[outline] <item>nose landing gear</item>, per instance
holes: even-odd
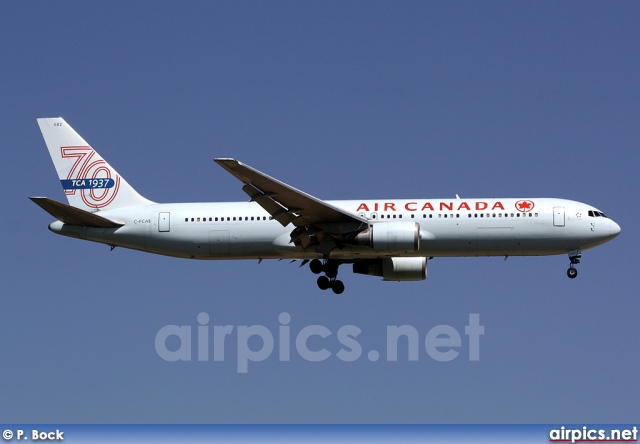
[[[342,281],[336,279],[338,272],[339,263],[338,262],[326,260],[323,264],[319,259],[315,259],[310,262],[309,267],[314,274],[319,274],[324,272],[326,276],[320,276],[317,280],[318,287],[322,290],[332,289],[335,294],[340,294],[344,292],[345,287]]]
[[[567,271],[567,276],[572,279],[576,278],[578,274],[578,270],[574,267],[575,265],[580,263],[581,253],[580,249],[576,250],[571,250],[568,254],[570,261],[570,266],[568,270]]]

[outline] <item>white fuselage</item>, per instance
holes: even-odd
[[[620,231],[620,227],[593,207],[576,201],[551,198],[536,198],[522,199],[505,198],[501,199],[443,199],[328,201],[331,205],[366,218],[372,223],[417,222],[420,228],[419,250],[414,252],[380,251],[373,248],[346,245],[332,250],[329,257],[333,259],[364,259],[399,256],[429,257],[448,256],[530,256],[564,254],[572,250],[592,248],[614,238]],[[94,228],[70,225],[57,221],[50,224],[50,229],[57,234],[169,256],[197,259],[266,259],[273,258],[310,259],[323,257],[317,251],[299,249],[289,241],[293,226],[284,227],[276,221],[258,204],[251,202],[230,203],[193,203],[153,204],[98,212],[101,216],[125,224],[118,228]]]

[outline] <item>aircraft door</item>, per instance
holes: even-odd
[[[554,207],[553,210],[553,222],[554,226],[560,227],[564,227],[565,225],[565,211],[564,207]]]
[[[170,213],[168,212],[160,212],[158,218],[158,231],[161,232],[169,232],[170,230]]]

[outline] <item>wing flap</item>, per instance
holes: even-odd
[[[367,220],[357,215],[333,206],[319,199],[267,175],[234,159],[224,158],[217,158],[213,160],[245,184],[242,189],[251,199],[260,205],[285,227],[290,223],[298,227],[319,224],[352,224],[356,227],[369,224]]]
[[[123,226],[123,223],[113,221],[78,208],[44,197],[30,197],[31,200],[55,218],[65,224],[99,228],[117,228]]]
[[[295,216],[292,215],[287,208],[281,205],[268,194],[264,193],[252,185],[248,183],[241,189],[250,197],[250,200],[256,202],[270,214],[271,214],[274,219],[278,221],[281,225],[286,226],[294,220]]]

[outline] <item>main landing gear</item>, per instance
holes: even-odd
[[[318,287],[322,290],[332,289],[335,294],[340,294],[344,292],[345,287],[342,281],[336,279],[338,272],[339,263],[327,260],[324,263],[317,259],[313,259],[310,263],[309,267],[314,274],[319,274],[324,272],[325,276],[320,276],[317,280]]]
[[[568,253],[570,261],[570,266],[568,270],[567,271],[567,276],[572,279],[576,278],[578,274],[578,270],[574,267],[575,265],[580,263],[581,253],[582,252],[578,249],[579,250],[573,250]]]

